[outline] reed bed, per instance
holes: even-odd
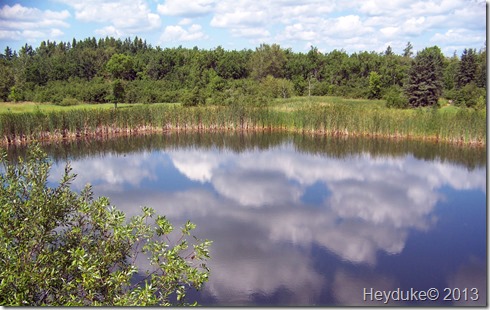
[[[0,113],[0,132],[3,144],[8,144],[33,140],[58,139],[86,136],[107,136],[123,133],[170,131],[226,131],[239,130],[243,131],[274,130],[332,135],[359,136],[372,136],[441,141],[484,146],[486,142],[486,112],[470,110],[461,110],[457,112],[446,112],[433,109],[405,110],[388,109],[375,106],[346,104],[324,105],[309,104],[302,107],[286,111],[272,107],[252,107],[243,105],[186,107],[171,105],[146,105],[136,106],[129,109],[77,109],[62,111],[19,113]]]

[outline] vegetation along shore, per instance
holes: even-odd
[[[65,111],[33,112],[7,113],[0,113],[0,131],[3,137],[2,144],[28,142],[34,140],[61,139],[96,136],[108,136],[122,134],[134,134],[144,132],[177,131],[268,131],[277,130],[331,135],[366,136],[440,141],[479,146],[485,145],[486,127],[485,114],[481,111],[465,109],[432,109],[402,110],[385,108],[379,103],[362,103],[345,100],[335,103],[328,102],[330,98],[319,97],[315,103],[303,103],[303,98],[298,104],[278,99],[277,104],[266,107],[256,107],[243,105],[186,107],[179,105],[160,104],[148,105],[135,105],[130,107],[87,109],[69,109]]]
[[[0,59],[0,110],[1,144],[28,142],[33,140],[62,139],[102,135],[132,134],[140,132],[179,131],[280,130],[331,135],[366,136],[441,141],[467,145],[486,146],[486,50],[465,49],[461,55],[444,56],[437,46],[425,48],[414,55],[409,41],[401,56],[396,54],[388,47],[384,53],[362,52],[351,54],[336,50],[324,54],[312,46],[308,53],[297,53],[274,44],[262,44],[254,50],[229,51],[219,47],[211,50],[152,47],[140,38],[122,40],[107,37],[103,39],[90,38],[68,42],[43,42],[36,49],[27,44],[17,52],[7,47]]]

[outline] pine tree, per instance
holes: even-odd
[[[436,105],[442,92],[443,85],[442,72],[443,56],[439,47],[435,46],[430,48],[426,48],[417,54],[417,55],[412,62],[409,72],[409,78],[405,90],[407,96],[411,107],[430,106]]]
[[[463,53],[461,57],[461,60],[457,77],[457,84],[458,88],[464,87],[466,85],[472,82],[476,79],[477,65],[477,59],[475,50],[471,49],[464,49]]]
[[[408,42],[405,49],[402,51],[404,51],[403,56],[404,57],[410,58],[413,54],[412,50],[413,48],[412,44],[409,42]]]

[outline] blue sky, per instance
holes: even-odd
[[[482,48],[486,41],[486,2],[481,0],[376,0],[354,1],[326,0],[271,0],[267,1],[237,0],[57,0],[38,1],[3,0],[0,5],[0,52],[7,46],[17,50],[27,42],[36,48],[42,40],[57,41],[70,41],[74,38],[101,37],[111,36],[123,39],[136,36],[146,39],[152,46],[171,47],[181,46],[211,49],[220,45],[226,49],[253,49],[263,43],[276,43],[297,52],[307,52],[312,45],[324,52],[343,49],[349,53],[364,51],[383,52],[389,44],[395,53],[401,54],[409,40],[416,51],[437,44],[446,55],[452,55],[455,50],[460,55],[464,48]]]

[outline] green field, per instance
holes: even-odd
[[[352,99],[330,96],[319,96],[303,97],[297,96],[285,99],[274,99],[269,107],[279,111],[289,111],[303,108],[308,105],[319,106],[329,106],[341,104],[353,105],[359,107],[377,109],[385,109],[385,100]],[[109,103],[92,104],[86,103],[70,106],[62,106],[49,103],[23,102],[14,103],[10,102],[0,102],[0,114],[5,113],[13,113],[36,112],[40,111],[46,113],[46,112],[75,110],[108,109],[113,109],[115,104]],[[447,105],[446,100],[440,99],[443,106],[439,111],[444,112],[451,112],[455,113],[464,109],[459,107]],[[139,106],[145,105],[136,103],[129,104],[125,103],[118,103],[117,109],[128,109]],[[180,106],[180,103],[156,103],[151,106],[165,105]],[[405,113],[411,113],[415,110],[406,109]]]
[[[9,102],[2,102],[0,105],[0,113],[7,113],[11,112],[13,113],[36,112],[40,111],[42,112],[65,111],[72,110],[95,109],[109,109],[114,108],[114,104],[110,103],[96,104],[82,104],[71,106],[63,106],[46,103],[24,102],[15,103]],[[117,105],[118,109],[126,109],[143,104],[131,104],[121,103]],[[168,103],[174,105],[179,105],[172,103]]]

